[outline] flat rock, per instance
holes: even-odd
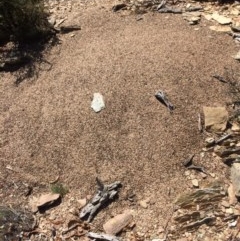
[[[225,201],[222,201],[221,205],[226,208],[229,208],[230,206],[229,202]]]
[[[91,105],[91,108],[97,113],[104,109],[105,107],[105,105],[103,97],[100,93],[94,93],[93,98]]]
[[[205,18],[206,19],[209,21],[212,19],[212,16],[213,15],[204,13],[202,14]]]
[[[192,25],[196,24],[200,21],[201,17],[201,13],[199,12],[186,12],[188,13],[183,13],[182,15],[184,20],[188,21],[190,25]]]
[[[118,233],[131,222],[132,222],[133,218],[132,212],[130,210],[126,210],[125,212],[114,217],[106,222],[103,226],[104,231],[108,234],[112,235],[116,235]]]
[[[230,24],[232,21],[232,19],[219,14],[216,12],[212,14],[212,19],[213,19],[219,23],[219,24],[224,25]]]
[[[218,132],[222,132],[226,129],[228,118],[228,113],[225,107],[205,107],[204,105],[203,109],[205,120],[204,118],[205,128],[207,131]]]
[[[236,197],[240,197],[240,163],[233,163],[233,165],[231,167],[231,179],[234,191],[235,191],[235,195]]]
[[[219,25],[217,26],[210,26],[209,29],[214,31],[221,32],[231,32],[231,27],[229,26],[225,26]]]
[[[41,207],[45,206],[50,205],[56,201],[60,198],[60,194],[56,193],[49,193],[41,195],[36,204],[36,205],[38,208]]]

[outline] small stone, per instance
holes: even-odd
[[[207,178],[207,174],[201,172],[200,174],[203,179]]]
[[[203,15],[205,18],[206,19],[209,21],[212,19],[212,15],[210,14],[206,14],[204,13]]]
[[[197,178],[196,177],[194,174],[191,174],[190,176],[190,180],[191,178],[192,180]]]
[[[216,174],[214,173],[209,173],[212,178],[215,178],[216,176]]]
[[[84,207],[87,203],[87,199],[85,197],[84,199],[80,199],[76,201],[79,203],[78,209],[79,208],[80,209]]]
[[[79,210],[77,208],[73,207],[69,209],[69,213],[74,214],[72,215],[78,216],[79,214]]]
[[[158,232],[159,233],[163,233],[165,231],[164,227],[160,226],[162,227],[159,227]]]
[[[148,206],[148,202],[147,204],[146,200],[141,200],[140,202],[139,200],[139,205],[144,208],[146,209]]]
[[[232,19],[224,16],[222,15],[220,15],[216,12],[212,14],[212,18],[220,24],[225,25],[230,24],[232,21]]]
[[[93,99],[91,104],[91,108],[97,113],[104,109],[105,107],[105,105],[103,97],[100,93],[94,93]]]
[[[53,15],[52,15],[48,18],[48,22],[52,25],[54,26],[56,22],[56,17]]]
[[[229,222],[228,226],[231,228],[235,227],[237,225],[238,221],[236,219],[235,221]]]
[[[189,170],[186,170],[184,173],[185,176],[190,176],[190,174],[191,174]]]
[[[188,21],[190,25],[194,25],[198,23],[200,21],[201,17],[201,13],[199,12],[187,12],[182,14],[184,20]]]
[[[215,143],[215,139],[211,137],[209,137],[205,139],[205,142],[209,144],[211,144]]]
[[[229,208],[230,206],[229,202],[225,201],[222,201],[221,205],[226,208]]]
[[[240,210],[238,209],[234,209],[234,215],[240,216]]]
[[[198,188],[199,187],[199,183],[197,179],[193,179],[192,182],[193,187]]]
[[[89,200],[93,197],[91,195],[87,195],[86,198],[88,200]]]
[[[232,208],[226,208],[225,212],[228,214],[233,214],[234,213]]]
[[[231,129],[233,131],[239,132],[240,131],[240,127],[239,124],[235,123],[233,123]]]

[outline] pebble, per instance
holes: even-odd
[[[216,176],[216,174],[214,173],[209,173],[211,177],[215,178]]]
[[[212,14],[212,18],[220,24],[224,25],[229,24],[232,22],[232,19],[224,16],[222,15],[220,15],[216,12]]]
[[[69,213],[74,214],[72,215],[78,216],[79,212],[80,211],[76,208],[74,207],[69,209]]]
[[[196,177],[194,174],[193,174],[191,174],[190,177],[192,180],[197,178]]]
[[[159,227],[158,232],[159,233],[163,233],[165,231],[163,227]]]
[[[234,209],[234,215],[240,216],[240,210],[238,209]]]
[[[184,174],[185,176],[189,176],[191,174],[189,170],[185,171]]]
[[[193,179],[192,182],[193,187],[198,188],[199,187],[199,183],[197,179]]]
[[[205,142],[211,144],[215,143],[215,139],[211,137],[207,138],[206,137]]]
[[[236,226],[237,224],[237,220],[236,220],[232,222],[229,222],[228,226],[231,228]]]
[[[78,208],[80,209],[86,205],[87,201],[87,200],[85,197],[84,199],[80,199],[76,201],[79,203],[79,207]]]
[[[233,214],[234,212],[232,208],[226,208],[225,211],[227,214]]]
[[[200,174],[203,179],[207,178],[207,174],[201,172]]]
[[[140,202],[139,200],[139,205],[144,208],[146,209],[148,206],[148,202],[147,204],[146,200],[141,200]]]
[[[229,208],[230,206],[229,202],[225,201],[222,201],[221,205],[226,208]]]
[[[52,15],[48,18],[48,22],[52,25],[54,26],[56,22],[56,17],[53,15]]]
[[[91,105],[91,108],[97,113],[104,109],[105,107],[105,105],[103,97],[100,93],[94,93],[93,98]]]

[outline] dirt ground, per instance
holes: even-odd
[[[27,207],[28,199],[22,194],[27,185],[33,185],[33,195],[49,190],[49,183],[59,175],[59,181],[69,188],[68,197],[93,195],[96,188],[95,178],[100,177],[106,184],[119,180],[123,185],[118,200],[99,213],[93,223],[99,227],[112,215],[129,208],[135,210],[136,229],[143,232],[150,231],[155,234],[160,226],[164,225],[171,213],[172,202],[191,185],[184,175],[182,161],[192,153],[197,153],[197,161],[207,167],[209,171],[225,175],[221,167],[207,158],[201,160],[199,154],[207,134],[198,132],[198,113],[202,113],[202,106],[224,106],[231,100],[228,88],[223,84],[213,79],[210,75],[223,73],[225,68],[238,68],[239,64],[232,57],[239,48],[229,36],[209,30],[207,21],[203,19],[198,26],[190,26],[178,15],[150,13],[144,14],[142,20],[136,21],[136,15],[111,12],[112,3],[104,0],[97,3],[93,2],[86,3],[74,2],[71,12],[66,12],[68,18],[65,23],[81,25],[82,30],[75,33],[74,38],[69,34],[60,36],[61,44],[53,48],[44,58],[52,64],[52,69],[48,71],[43,67],[36,80],[25,80],[17,88],[14,84],[15,77],[9,73],[0,73],[0,136],[0,195],[2,204],[18,204]],[[172,114],[154,98],[154,94],[159,90],[164,90],[175,107]],[[99,92],[104,96],[106,108],[97,114],[90,107],[94,92]],[[145,209],[139,205],[138,201],[150,198],[150,205]],[[130,202],[127,198],[135,193],[134,201]],[[14,170],[8,170],[9,165]]]

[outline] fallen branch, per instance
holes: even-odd
[[[87,235],[88,237],[95,240],[99,240],[112,241],[120,241],[120,239],[115,236],[110,235],[106,234],[99,234],[91,232],[90,231]]]
[[[101,181],[100,179],[96,178],[98,189],[97,193],[93,198],[82,210],[80,214],[80,219],[84,219],[87,218],[87,222],[91,222],[94,217],[99,210],[99,209],[104,207],[106,204],[114,199],[118,193],[118,189],[121,187],[121,183],[118,181],[108,185],[104,185]]]
[[[165,7],[158,10],[159,13],[169,13],[178,14],[182,14],[183,11],[180,9],[174,9],[169,7]]]
[[[164,92],[162,91],[160,91],[156,93],[155,96],[157,99],[159,101],[164,105],[170,110],[170,112],[174,110],[174,106],[172,104],[167,98]]]

